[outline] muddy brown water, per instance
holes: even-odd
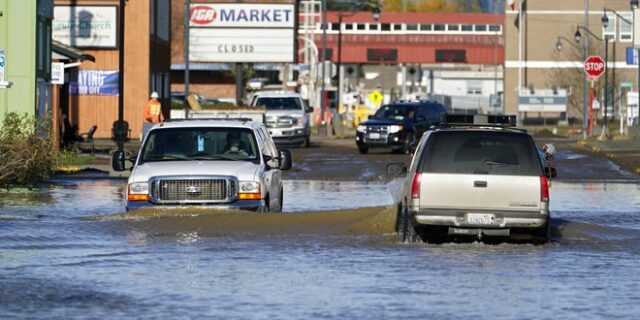
[[[533,318],[537,319],[636,318],[640,311],[640,185],[633,183],[554,183],[552,187],[553,242],[547,245],[459,243],[441,245],[403,244],[393,230],[395,215],[393,203],[399,189],[399,180],[388,183],[285,181],[285,212],[263,214],[206,210],[142,210],[123,213],[123,180],[59,180],[35,190],[14,190],[0,193],[0,318],[194,318],[255,319],[346,318]]]

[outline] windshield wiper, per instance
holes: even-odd
[[[150,161],[165,160],[169,159],[176,160],[188,160],[188,158],[184,156],[176,155],[165,154],[162,154],[158,155],[153,155],[149,157],[144,159],[144,161]]]
[[[199,155],[201,156],[195,156],[190,158],[193,160],[222,160],[239,161],[243,161],[242,159],[221,155]]]
[[[496,166],[513,166],[518,164],[516,164],[504,162],[490,161],[488,160],[484,162],[485,165]]]

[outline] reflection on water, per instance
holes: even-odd
[[[635,318],[639,314],[640,258],[640,191],[636,184],[576,184],[554,183],[551,192],[555,243],[542,246],[505,244],[491,245],[476,243],[435,245],[400,244],[392,229],[396,213],[393,206],[402,182],[398,180],[386,185],[345,182],[286,181],[285,213],[254,213],[188,209],[123,211],[122,181],[63,181],[53,186],[27,192],[0,193],[0,319],[9,318],[265,318],[364,318],[373,315],[383,318],[558,318]]]

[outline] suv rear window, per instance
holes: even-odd
[[[476,131],[448,131],[434,132],[429,139],[427,146],[424,150],[420,165],[421,172],[430,173],[473,174],[516,175],[525,175],[540,176],[542,172],[540,160],[534,143],[528,135],[514,132]]]

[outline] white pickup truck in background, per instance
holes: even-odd
[[[307,106],[299,93],[283,91],[275,92],[265,91],[254,94],[249,105],[256,108],[266,108],[266,114],[265,123],[269,132],[276,144],[294,144],[306,147],[310,146],[310,122],[309,115],[313,110]]]

